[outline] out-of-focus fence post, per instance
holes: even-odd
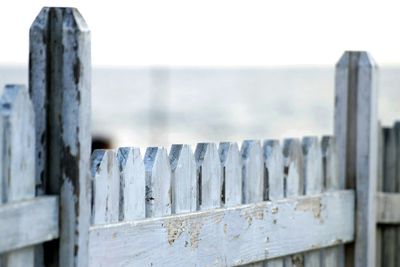
[[[356,202],[355,225],[356,229],[355,242],[346,246],[346,266],[369,267],[375,266],[376,226],[376,206],[374,198],[376,191],[378,158],[377,160],[378,144],[377,96],[376,79],[376,66],[370,55],[366,52],[358,52],[345,52],[336,66],[335,89],[335,136],[337,141],[339,173],[339,177],[344,180],[347,189],[356,189]]]
[[[90,82],[91,70],[90,47],[90,32],[84,20],[77,10],[73,8],[43,8],[33,23],[30,30],[30,51],[29,88],[35,111],[36,137],[36,164],[37,168],[36,177],[38,193],[56,194],[60,196],[60,239],[54,243],[46,245],[44,253],[46,266],[87,266],[88,238],[90,211],[90,176],[89,167],[91,148],[90,121]]]

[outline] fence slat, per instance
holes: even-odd
[[[34,117],[32,104],[29,98],[27,90],[24,86],[18,85],[7,85],[3,94],[0,100],[0,111],[2,128],[1,139],[2,154],[1,163],[1,177],[4,188],[2,199],[0,202],[10,203],[16,201],[30,199],[35,197],[35,167],[33,159],[35,154],[35,140]],[[34,266],[34,247],[26,247],[7,253],[3,257],[4,266],[15,267],[30,266]]]
[[[214,143],[201,143],[196,146],[195,155],[196,163],[197,167],[197,171],[199,186],[199,206],[201,210],[205,210],[222,207],[221,206],[222,178],[221,165],[217,148]]]
[[[322,157],[318,137],[305,137],[302,141],[304,164],[305,193],[305,195],[312,195],[316,194],[321,193],[323,188],[322,165]],[[318,267],[321,265],[320,258],[320,250],[315,250],[304,254],[304,267]]]
[[[334,137],[328,136],[324,136],[321,141],[321,147],[323,167],[323,172],[324,190],[328,192],[333,191],[340,190],[344,189],[344,184],[340,185],[341,180],[339,178],[337,170],[337,156],[336,145]],[[330,247],[323,250],[322,255],[322,266],[327,267],[344,267],[344,246],[339,244],[338,246]]]
[[[159,217],[169,215],[171,214],[171,170],[166,148],[160,147],[149,147],[146,151],[144,159],[146,178],[146,217]]]
[[[145,170],[144,165],[139,148],[134,148],[125,147],[117,149],[117,157],[119,168],[120,178],[119,221],[128,221],[136,219],[145,218]]]
[[[337,144],[339,176],[346,180],[346,188],[355,189],[357,193],[356,214],[356,231],[355,242],[346,246],[346,265],[358,267],[373,267],[376,263],[376,204],[374,200],[376,188],[378,161],[377,157],[378,147],[378,136],[376,75],[376,64],[367,52],[350,51],[344,54],[336,65],[335,88],[335,136]]]
[[[172,145],[169,157],[171,165],[171,171],[172,173],[171,178],[172,200],[172,214],[178,214],[188,212],[193,212],[197,210],[197,195],[198,191],[197,186],[198,186],[196,176],[196,163],[191,149],[189,145]]]
[[[39,127],[36,133],[36,140],[40,141],[38,145],[36,158],[42,157],[45,162],[40,165],[39,175],[44,175],[40,180],[46,179],[47,193],[60,195],[60,239],[46,246],[48,265],[73,266],[87,266],[88,229],[90,224],[90,153],[91,149],[90,112],[91,63],[90,58],[90,32],[84,20],[78,11],[73,8],[53,8],[45,7],[40,13],[31,26],[30,41],[30,57],[29,86],[33,103],[35,108],[35,121]],[[48,154],[41,155],[45,150]],[[39,56],[41,52],[46,55]],[[42,172],[47,169],[47,173]]]
[[[383,131],[383,174],[383,185],[382,190],[383,192],[394,193],[396,190],[397,185],[396,176],[396,152],[396,140],[395,135],[394,128],[384,128]],[[382,266],[392,267],[396,266],[396,255],[399,251],[396,251],[396,226],[385,225],[381,227],[382,231],[382,253],[381,251]]]
[[[284,166],[282,150],[278,140],[265,140],[263,146],[264,156],[266,171],[268,186],[268,199],[272,201],[282,199],[284,198]],[[267,261],[263,266],[274,267],[283,267],[284,263],[284,258],[278,258]]]
[[[118,164],[116,160],[115,152],[112,150],[105,150],[101,149],[93,151],[92,160],[93,193],[92,220],[92,224],[103,224],[107,223],[118,222],[119,216],[119,177]]]
[[[230,207],[242,204],[242,181],[241,166],[239,150],[237,143],[226,142],[222,142],[219,146],[219,152],[222,168],[222,186],[223,194],[222,192],[223,202],[225,207]]]
[[[395,134],[396,152],[396,158],[395,162],[396,166],[396,193],[400,193],[400,122],[396,121],[393,127],[394,129]],[[400,251],[400,227],[398,224],[396,227],[396,251]],[[396,260],[395,264],[396,266],[400,266],[400,255],[396,255]]]
[[[298,139],[284,139],[283,151],[285,168],[284,175],[285,173],[285,197],[294,197],[299,196],[304,194],[304,174],[303,169],[304,163],[301,144]],[[285,267],[295,266],[296,267],[304,265],[304,260],[303,255],[297,254],[285,258]]]

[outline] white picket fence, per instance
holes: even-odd
[[[400,207],[400,124],[381,130],[377,116],[376,65],[367,52],[345,52],[336,66],[335,89],[335,131],[332,137],[276,140],[246,140],[239,145],[231,142],[197,144],[194,153],[189,145],[173,145],[169,151],[161,147],[150,147],[141,153],[139,149],[127,147],[114,150],[97,150],[90,156],[91,133],[90,128],[91,85],[90,32],[82,16],[74,8],[43,8],[30,29],[29,99],[27,90],[22,86],[7,86],[0,102],[1,143],[0,222],[0,266],[235,266],[240,265],[263,266],[399,266]]]

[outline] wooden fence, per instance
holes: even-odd
[[[150,147],[142,154],[138,148],[128,147],[111,150],[96,150],[90,158],[90,70],[90,31],[78,11],[72,8],[43,8],[31,27],[30,34],[29,99],[27,90],[22,86],[7,86],[0,101],[1,149],[0,169],[2,173],[0,187],[0,266],[234,266],[238,265],[271,266],[399,266],[400,214],[400,125],[380,130],[377,117],[376,66],[367,52],[345,52],[336,67],[335,90],[335,136],[277,140],[245,140],[240,145],[230,142],[198,144],[193,152],[189,145],[173,145],[169,151],[161,147]]]

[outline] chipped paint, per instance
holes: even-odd
[[[303,212],[312,211],[315,219],[321,219],[321,210],[322,206],[321,202],[321,198],[312,198],[308,199],[304,199],[298,202],[295,208],[296,211],[305,211]]]

